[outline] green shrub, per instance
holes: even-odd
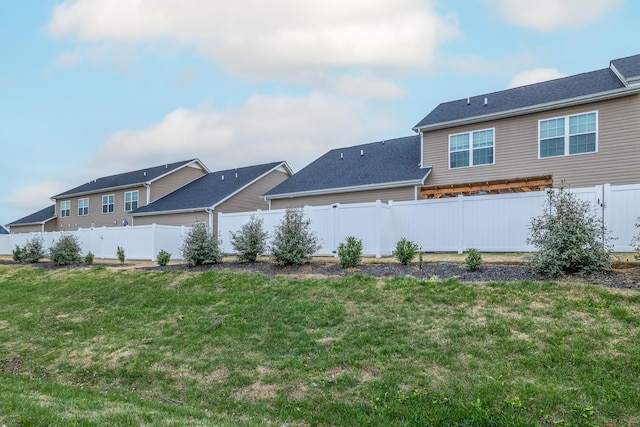
[[[478,250],[474,248],[467,249],[468,250],[465,262],[465,268],[470,271],[476,271],[483,263],[481,255]]]
[[[419,245],[403,237],[397,242],[396,246],[396,250],[394,251],[394,255],[399,262],[403,265],[408,265],[415,257],[420,249]]]
[[[45,256],[45,251],[43,245],[43,241],[42,237],[36,236],[29,240],[23,247],[17,246],[16,247],[13,252],[13,259],[20,262],[27,263],[35,263]]]
[[[14,261],[19,262],[23,261],[22,260],[22,255],[23,249],[18,245],[16,245],[14,250],[12,252],[12,256]]]
[[[208,263],[218,263],[222,261],[222,255],[220,251],[220,243],[212,234],[208,232],[204,223],[197,223],[189,232],[180,249],[183,257],[190,266],[196,266]]]
[[[338,254],[341,266],[344,268],[353,268],[360,264],[362,257],[362,240],[356,238],[352,236],[347,236],[344,242],[339,244],[338,249]]]
[[[58,240],[53,243],[49,250],[49,258],[57,265],[69,265],[81,263],[81,247],[78,239],[75,235],[63,233]]]
[[[123,264],[125,263],[125,251],[123,247],[118,246],[117,249],[117,257],[119,261]]]
[[[166,251],[161,249],[158,254],[156,259],[159,266],[166,266],[170,260],[171,256],[171,254]]]
[[[89,251],[84,258],[84,262],[89,265],[92,265],[94,262],[94,254],[90,251]]]
[[[601,217],[597,216],[589,202],[579,200],[576,195],[562,187],[558,192],[549,191],[543,214],[531,220],[527,242],[535,247],[537,251],[529,256],[529,262],[535,271],[552,276],[563,275],[567,273],[577,273],[585,275],[604,272],[611,269],[612,253],[611,239]]]
[[[238,233],[230,232],[231,236],[230,242],[232,246],[237,253],[238,260],[242,262],[255,262],[258,256],[264,254],[267,250],[267,243],[268,233],[263,230],[263,220],[252,215],[250,220],[239,229]]]
[[[304,217],[302,209],[294,208],[290,208],[285,211],[285,214],[279,225],[275,228],[271,251],[273,260],[279,265],[300,265],[311,260],[312,255],[320,248],[319,239],[310,228],[310,221]]]

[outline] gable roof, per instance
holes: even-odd
[[[635,55],[629,57],[618,59],[612,60],[610,64],[610,68],[619,75],[623,81],[627,84],[632,84],[640,81],[640,55]]]
[[[334,149],[328,152],[262,196],[268,199],[284,198],[294,195],[298,196],[394,187],[423,184],[432,169],[420,167],[421,151],[421,136],[415,135],[349,147]]]
[[[0,226],[0,234],[9,234],[9,230],[3,226],[1,224]]]
[[[414,131],[431,130],[530,113],[535,111],[561,107],[599,100],[628,95],[640,92],[640,86],[634,87],[628,86],[620,74],[625,75],[630,79],[640,77],[640,55],[611,61],[611,67],[580,74],[467,98],[441,103],[414,127]]]
[[[52,199],[58,199],[62,197],[69,197],[101,191],[111,190],[139,185],[148,184],[177,170],[192,165],[196,165],[206,171],[209,170],[197,159],[192,159],[178,162],[165,164],[158,166],[123,173],[99,178],[59,194],[52,197]]]
[[[292,173],[285,161],[264,164],[213,172],[209,173],[161,198],[130,213],[133,216],[137,216],[173,212],[211,209],[270,172],[279,168],[284,169],[288,174]]]
[[[55,209],[55,205],[51,205],[41,210],[26,216],[13,222],[7,225],[10,227],[15,226],[36,225],[40,225],[47,222],[52,219],[56,218]]]

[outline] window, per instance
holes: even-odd
[[[65,218],[70,217],[71,206],[71,202],[69,201],[62,201],[60,205],[60,214],[62,218]]]
[[[486,129],[477,131],[452,135],[449,136],[449,165],[450,169],[471,166],[485,165],[494,163],[494,129]]]
[[[137,191],[125,192],[125,211],[128,212],[137,209],[138,205],[138,191],[136,190]]]
[[[586,153],[597,152],[597,112],[590,112],[588,113],[560,117],[539,121],[539,158],[554,157]]]
[[[78,202],[78,215],[81,216],[87,216],[89,213],[89,201],[88,197],[83,199],[79,199]]]
[[[111,195],[106,195],[102,196],[102,213],[104,214],[109,213],[113,213],[114,211],[114,196],[113,194]]]

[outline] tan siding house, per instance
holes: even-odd
[[[271,203],[271,209],[282,209],[292,207],[317,206],[330,205],[338,203],[342,204],[357,203],[366,203],[379,200],[385,203],[392,201],[408,201],[415,200],[416,194],[416,186],[403,187],[375,190],[356,191],[346,192],[335,192],[328,194],[313,196],[303,196],[286,199],[274,199]]]

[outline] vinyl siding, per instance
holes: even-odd
[[[207,211],[202,210],[202,211],[170,214],[143,216],[135,217],[133,220],[133,226],[155,224],[175,226],[184,226],[193,227],[197,222],[202,222],[208,225],[209,221],[209,217]]]
[[[387,189],[360,191],[313,196],[307,196],[272,200],[271,209],[282,209],[292,207],[317,206],[329,205],[337,203],[345,204],[374,202],[380,200],[385,203],[391,200],[396,201],[409,201],[415,199],[415,188],[412,186],[408,187],[402,187]]]
[[[423,164],[434,168],[424,185],[439,185],[552,174],[555,187],[565,184],[574,187],[592,186],[606,183],[615,184],[640,183],[640,150],[637,143],[640,132],[640,95],[632,95],[626,97],[572,107],[547,111],[524,116],[485,122],[424,133]],[[561,157],[538,159],[538,120],[592,111],[598,111],[598,152]],[[450,134],[485,129],[495,127],[494,146],[495,164],[455,169],[449,169],[448,138]]]
[[[14,225],[10,229],[10,233],[13,234],[30,233],[35,232],[37,233],[42,232],[42,225],[30,225],[26,226]],[[53,220],[46,223],[45,224],[44,232],[49,232],[56,231],[55,225],[55,221]]]
[[[151,185],[151,192],[150,197],[152,202],[164,196],[206,174],[206,171],[199,167],[191,166],[186,166],[166,176],[155,181]],[[144,197],[144,204],[146,204],[146,192]]]

